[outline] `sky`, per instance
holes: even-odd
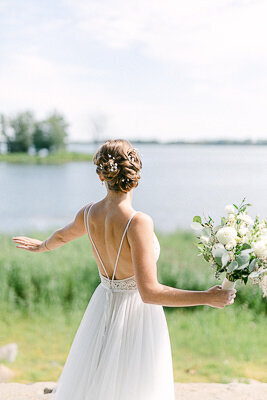
[[[95,131],[95,122],[103,124],[99,132],[106,137],[150,140],[243,139],[267,139],[267,26],[266,22],[267,4],[266,0],[107,0],[0,0],[0,112],[8,115],[31,109],[39,119],[44,118],[51,112],[55,110],[64,114],[69,124],[69,140],[90,140]]]

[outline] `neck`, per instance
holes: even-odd
[[[125,193],[123,192],[115,192],[117,191],[107,189],[107,194],[105,198],[105,200],[108,204],[109,203],[120,205],[123,203],[123,204],[131,206],[132,204],[132,190],[129,190],[131,191]]]

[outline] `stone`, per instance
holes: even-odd
[[[4,360],[10,362],[14,362],[16,358],[18,351],[18,345],[15,343],[10,343],[6,345],[0,347],[0,360]]]

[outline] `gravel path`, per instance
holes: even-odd
[[[229,384],[209,383],[175,383],[176,400],[258,400],[267,400],[267,383],[261,383],[256,381],[248,384],[234,382]],[[44,388],[53,388],[56,384],[53,382],[39,382],[30,384],[8,383],[0,383],[0,400],[39,400],[44,399],[49,400],[49,394],[44,394]]]

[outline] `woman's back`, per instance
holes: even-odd
[[[98,267],[100,272],[103,276],[107,276],[101,262],[101,259],[109,277],[111,280],[116,265],[116,268],[114,279],[118,280],[127,278],[134,275],[134,269],[132,261],[130,246],[127,237],[127,229],[136,212],[121,204],[112,204],[101,201],[97,203],[91,203],[85,210],[85,218],[86,228],[93,247],[93,249]]]

